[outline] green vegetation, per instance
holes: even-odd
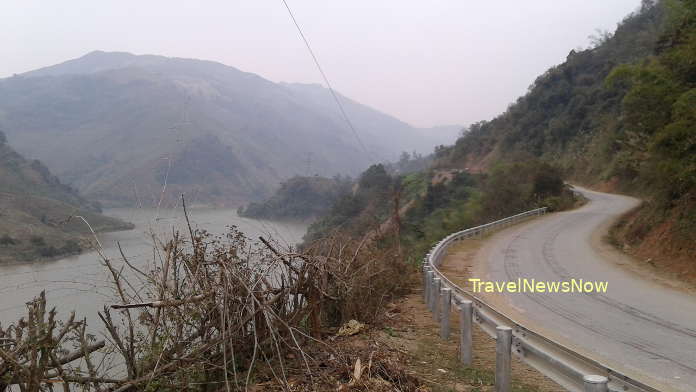
[[[404,257],[414,265],[418,263],[433,244],[452,232],[542,206],[547,206],[554,210],[570,208],[576,203],[572,192],[567,189],[562,180],[561,171],[537,159],[530,159],[524,162],[501,163],[485,174],[471,174],[464,171],[446,171],[436,170],[412,173],[407,175],[388,174],[383,165],[374,165],[362,174],[355,191],[345,194],[326,215],[310,226],[305,239],[308,243],[337,231],[356,238],[362,236],[373,230],[393,229],[398,224],[398,243]],[[398,223],[394,222],[398,203],[400,208]],[[386,247],[397,244],[390,242],[384,242]]]
[[[417,259],[435,241],[453,231],[541,205],[556,209],[568,208],[576,202],[562,184],[564,179],[637,195],[647,201],[613,231],[615,243],[628,244],[646,259],[658,256],[685,261],[696,277],[696,218],[696,62],[696,0],[667,0],[660,2],[644,0],[640,9],[623,20],[614,34],[602,34],[590,49],[570,52],[565,62],[548,70],[536,80],[527,93],[496,118],[471,125],[454,146],[436,148],[430,169],[394,175],[392,179],[382,181],[385,186],[381,195],[367,196],[363,186],[341,199],[327,215],[310,228],[307,240],[321,237],[323,233],[339,229],[354,235],[362,234],[395,215],[396,205],[409,207],[399,222],[400,245],[417,251],[408,253]],[[674,266],[686,265],[675,261]]]
[[[576,202],[571,191],[566,188],[561,178],[560,172],[549,165],[534,159],[521,163],[501,163],[486,174],[474,175],[464,172],[457,173],[450,181],[434,184],[429,184],[425,195],[415,201],[402,220],[401,239],[403,246],[413,251],[407,253],[413,262],[418,262],[432,245],[451,233],[545,205],[555,211],[572,207]]]
[[[579,52],[571,51],[563,64],[553,67],[536,79],[526,95],[520,98],[501,115],[490,121],[483,121],[472,125],[464,136],[447,153],[447,163],[457,166],[465,165],[468,159],[477,160],[491,154],[496,158],[504,158],[508,160],[523,160],[533,156],[560,163],[567,174],[592,177],[598,175],[613,156],[612,152],[623,143],[626,136],[619,128],[617,123],[621,114],[620,105],[624,91],[608,88],[605,84],[605,79],[617,65],[639,63],[652,54],[663,29],[664,11],[662,6],[645,1],[641,11],[627,17],[619,26],[614,35],[601,40],[596,47]],[[599,151],[592,151],[590,147],[599,135],[603,137]]]
[[[415,152],[402,152],[398,161],[393,163],[374,165],[367,169],[355,183],[350,177],[335,176],[331,179],[319,176],[308,177],[296,176],[282,183],[279,189],[268,199],[260,203],[250,203],[247,207],[238,209],[239,216],[270,219],[303,219],[320,217],[328,213],[333,208],[334,219],[326,224],[327,227],[334,227],[352,216],[365,207],[369,199],[383,199],[393,184],[392,176],[398,177],[408,199],[411,199],[425,191],[426,179],[423,173],[433,161],[433,155],[425,156]],[[376,207],[376,219],[384,219],[386,212],[384,204]],[[358,191],[352,193],[354,185]]]
[[[238,212],[240,216],[264,219],[309,219],[325,214],[341,196],[349,192],[353,181],[348,177],[337,176],[332,178],[318,177],[308,177],[296,176],[284,182],[272,197],[261,203],[251,203],[245,208],[240,208]]]
[[[696,0],[668,0],[657,2],[646,0],[638,11],[625,19],[614,33],[602,36],[593,48],[578,52],[572,50],[564,63],[550,69],[536,80],[527,93],[495,119],[474,124],[454,146],[440,149],[435,166],[443,168],[465,168],[475,164],[477,168],[490,169],[498,162],[521,162],[536,158],[558,167],[563,177],[575,181],[637,195],[647,201],[616,234],[622,237],[615,241],[643,248],[645,258],[659,255],[693,262],[696,257],[696,227],[693,223],[694,196],[696,189],[696,11]]]
[[[353,190],[348,191],[341,195],[328,212],[309,227],[305,240],[309,242],[322,237],[339,228],[352,236],[359,236],[366,232],[367,228],[378,225],[390,216],[392,205],[392,196],[396,179],[389,174],[383,164],[377,164],[370,167],[360,176]]]
[[[608,88],[625,91],[622,102],[623,120],[620,124],[621,128],[633,132],[643,141],[641,150],[625,149],[636,160],[647,157],[633,166],[636,175],[656,186],[665,203],[676,200],[696,189],[696,65],[693,60],[696,55],[696,0],[668,1],[670,21],[654,55],[637,64],[617,66],[607,79]]]
[[[13,245],[15,245],[19,242],[5,233],[1,238],[0,236],[0,245],[8,246]]]
[[[30,235],[29,241],[31,244],[37,247],[42,247],[46,245],[44,238],[42,236],[32,235],[31,237]]]

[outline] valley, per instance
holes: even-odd
[[[314,4],[283,0],[275,6],[229,2],[202,7],[102,4],[88,23],[59,14],[42,20],[54,30],[58,58],[35,36],[23,70],[0,77],[0,354],[0,391],[104,390],[117,392],[230,391],[524,392],[569,391],[682,392],[696,386],[696,300],[696,53],[696,0],[637,0],[612,30],[598,30],[579,46],[574,35],[585,31],[587,15],[596,23],[620,2],[524,3],[524,7],[472,2],[400,3],[395,7],[360,2]],[[504,292],[510,281],[566,282],[577,278],[606,284],[605,292]],[[491,292],[470,292],[462,282],[469,277],[490,282]],[[152,11],[120,35],[92,24],[118,20],[116,31]],[[41,27],[17,16],[22,34],[37,34]],[[509,68],[518,84],[533,75],[512,100]],[[193,15],[211,10],[220,14],[194,21]],[[415,126],[377,108],[419,121]],[[65,4],[77,16],[89,10]],[[488,103],[497,102],[498,114],[490,114]]]

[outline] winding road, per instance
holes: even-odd
[[[596,192],[576,187],[590,202],[576,210],[552,214],[504,230],[492,236],[477,254],[473,276],[495,281],[517,281],[518,277],[547,281],[563,281],[575,278],[609,282],[606,293],[524,293],[480,294],[520,323],[592,358],[660,390],[669,391],[696,391],[696,296],[665,285],[621,266],[630,262],[627,257],[600,240],[613,220],[639,203],[631,197]]]

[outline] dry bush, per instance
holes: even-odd
[[[319,309],[320,317],[319,324],[329,327],[336,327],[352,319],[373,323],[383,311],[384,306],[404,291],[411,281],[412,276],[409,272],[416,267],[406,264],[400,256],[396,246],[390,246],[390,241],[382,236],[378,237],[369,234],[361,239],[350,238],[337,232],[326,238],[316,241],[304,249],[304,258],[320,266],[320,286],[325,296],[317,296],[312,305]]]
[[[193,230],[189,224],[187,233],[174,232],[169,240],[163,241],[152,235],[156,245],[153,258],[147,266],[135,265],[121,252],[121,259],[102,259],[112,278],[116,302],[99,313],[108,343],[98,367],[90,362],[90,353],[105,344],[93,343],[84,331],[85,322],[74,322],[73,317],[56,333],[55,311],[45,320],[45,298],[30,307],[30,321],[0,332],[17,341],[11,350],[1,350],[0,373],[7,384],[23,383],[22,391],[52,390],[54,384],[66,391],[87,387],[96,390],[122,391],[179,390],[245,390],[264,382],[286,391],[294,388],[287,375],[305,374],[306,386],[325,384],[329,364],[341,375],[336,382],[345,381],[347,356],[320,340],[350,318],[373,323],[383,305],[406,283],[404,264],[389,247],[378,246],[379,241],[346,239],[336,235],[316,242],[299,253],[262,238],[253,243],[233,227],[225,237]],[[67,366],[64,347],[72,343],[82,350],[78,357],[88,366],[76,370]],[[30,326],[31,343],[21,345],[18,340],[28,334],[20,332]],[[75,336],[72,341],[65,338],[68,332]],[[116,364],[115,368],[100,364]],[[23,356],[17,361],[13,356]]]
[[[84,389],[111,381],[98,375],[98,366],[92,361],[92,353],[104,347],[104,341],[96,341],[94,337],[86,334],[86,321],[75,321],[75,313],[71,314],[68,320],[63,322],[57,319],[55,308],[47,311],[45,293],[42,292],[38,297],[27,303],[28,315],[17,322],[4,328],[0,324],[0,391],[6,391],[14,384],[22,391],[45,391],[52,390],[52,383],[66,381]],[[78,360],[80,365],[85,365],[84,371],[75,365]],[[72,350],[67,349],[72,345]]]

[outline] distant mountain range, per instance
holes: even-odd
[[[283,180],[296,175],[356,174],[375,161],[396,160],[402,151],[431,152],[434,146],[454,142],[460,126],[418,129],[378,111],[338,95],[365,148],[346,124],[328,90],[318,85],[274,83],[258,76],[216,62],[148,55],[137,56],[127,53],[96,52],[67,62],[0,80],[0,128],[18,151],[28,157],[41,159],[64,182],[76,188],[87,197],[117,204],[157,204],[165,184],[167,200],[173,202],[183,192],[190,202],[236,204],[265,197]]]

